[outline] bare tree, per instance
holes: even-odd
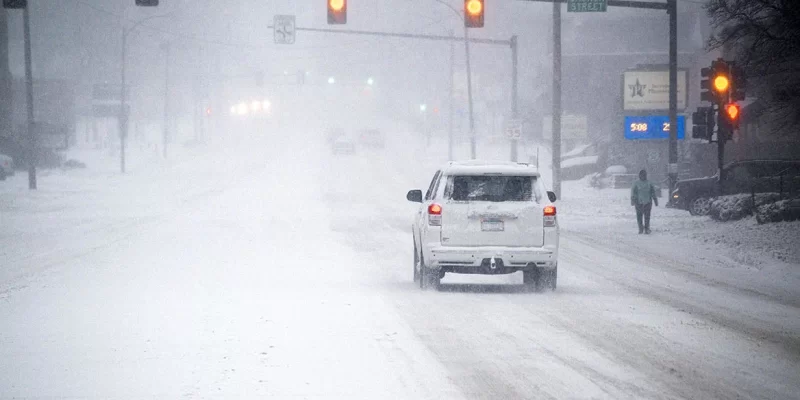
[[[717,33],[710,39],[710,48],[720,48],[734,56],[738,64],[743,66],[748,77],[748,94],[757,97],[766,106],[767,120],[774,122],[773,129],[778,133],[800,136],[800,0],[710,0],[707,6],[707,10]]]

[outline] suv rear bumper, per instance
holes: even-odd
[[[503,247],[499,246],[465,247],[435,246],[430,248],[425,256],[426,267],[434,269],[444,269],[449,271],[458,272],[462,269],[466,272],[491,266],[492,259],[496,268],[509,269],[525,269],[533,267],[554,268],[557,264],[558,255],[557,246],[533,247]]]

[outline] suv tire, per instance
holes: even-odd
[[[709,214],[710,208],[710,204],[711,198],[701,195],[691,199],[688,203],[688,210],[692,216],[704,216]]]
[[[555,290],[557,286],[557,265],[554,269],[534,268],[528,271],[523,271],[523,283],[529,290],[531,289],[536,292],[541,292],[548,288]]]
[[[440,271],[431,269],[426,267],[424,263],[424,259],[420,255],[420,288],[423,290],[430,288],[438,290],[440,285],[441,280],[441,276]]]

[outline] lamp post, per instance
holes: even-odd
[[[128,130],[128,116],[126,100],[126,67],[127,45],[127,38],[129,34],[146,21],[156,18],[167,17],[169,14],[151,16],[140,20],[130,27],[126,29],[124,20],[122,27],[121,65],[121,70],[120,107],[118,119],[120,135],[120,162],[121,172],[125,173],[126,168],[125,157],[125,147]]]

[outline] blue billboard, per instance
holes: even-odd
[[[669,139],[669,116],[626,116],[624,121],[625,139],[632,140]],[[685,116],[679,115],[677,118],[677,139],[684,139],[685,135]]]

